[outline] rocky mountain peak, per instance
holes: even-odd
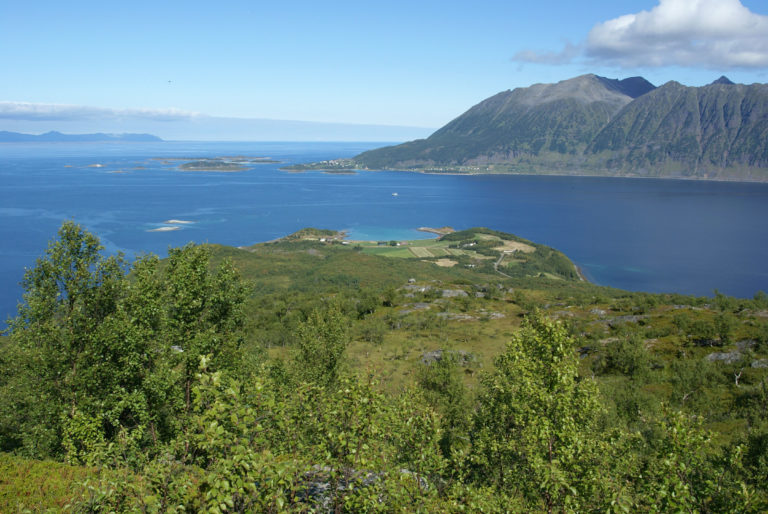
[[[733,82],[725,76],[723,75],[716,80],[711,83],[711,85],[717,84],[730,85],[734,85],[734,82]]]

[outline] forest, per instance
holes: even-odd
[[[438,265],[438,257],[395,258],[372,254],[311,228],[278,241],[242,248],[190,244],[170,250],[166,260],[148,254],[129,262],[122,255],[107,255],[97,237],[73,222],[65,222],[41,258],[25,273],[18,313],[0,339],[0,512],[766,512],[768,502],[768,295],[760,292],[750,299],[628,292],[583,282],[567,257],[554,249],[490,229],[471,229],[444,236],[455,254],[453,267]]]

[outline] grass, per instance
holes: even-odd
[[[424,352],[435,350],[462,350],[475,356],[475,364],[461,371],[466,385],[473,389],[480,374],[493,369],[493,360],[517,330],[523,315],[537,308],[544,316],[560,319],[573,332],[575,348],[588,348],[580,361],[583,375],[589,378],[617,341],[638,337],[654,364],[641,385],[636,386],[630,377],[614,374],[596,376],[607,396],[622,399],[635,386],[654,399],[693,411],[706,404],[705,422],[714,429],[722,430],[725,411],[738,429],[745,419],[733,397],[768,378],[768,370],[749,367],[752,360],[766,357],[765,346],[745,352],[745,362],[731,365],[704,362],[710,353],[736,350],[736,341],[760,339],[768,319],[757,316],[767,306],[749,305],[739,300],[728,310],[736,320],[730,343],[709,347],[698,346],[692,333],[714,324],[721,314],[712,299],[620,291],[579,281],[566,274],[573,266],[564,255],[542,245],[484,229],[454,233],[439,240],[418,240],[395,246],[378,246],[375,242],[346,244],[304,240],[257,245],[245,251],[217,246],[214,257],[230,256],[245,277],[255,284],[250,314],[255,335],[249,338],[249,344],[259,344],[271,357],[289,357],[294,324],[329,297],[344,297],[351,307],[348,364],[353,371],[374,374],[383,390],[394,393],[413,383]],[[499,268],[514,278],[498,275],[492,266],[500,249],[512,243],[526,245],[534,251],[521,250],[506,256]],[[367,302],[371,295],[379,299],[373,311],[358,314],[354,306]],[[450,269],[434,265],[437,255],[449,256],[459,263]],[[463,289],[468,297],[441,297],[440,289]],[[740,386],[735,386],[733,375],[744,367]],[[412,278],[414,287],[433,287],[429,292],[408,289]],[[644,315],[636,321],[621,321],[620,316]],[[396,292],[394,301],[385,299],[384,291]],[[474,297],[477,292],[491,293],[488,298]],[[679,373],[687,373],[687,383],[681,382]],[[712,372],[700,374],[701,365]]]
[[[493,369],[493,358],[502,352],[508,339],[517,329],[521,321],[521,308],[505,299],[489,300],[478,298],[439,298],[431,301],[405,298],[404,302],[394,307],[381,307],[373,314],[355,324],[386,325],[380,342],[367,341],[353,328],[352,339],[347,350],[348,365],[353,369],[375,375],[384,390],[394,393],[414,384],[416,372],[421,364],[423,353],[435,350],[460,350],[468,352],[477,360],[471,365],[464,369],[463,378],[469,388],[475,387],[479,371]],[[285,358],[290,355],[290,348],[276,347],[268,351],[271,356]],[[441,317],[440,314],[458,314],[471,316],[471,319],[458,321]],[[428,309],[418,310],[405,314],[417,302],[430,304]],[[504,315],[495,319],[488,318],[491,312]]]
[[[433,253],[429,249],[422,247],[412,247],[408,249],[415,257],[424,258],[429,258],[433,257]]]
[[[404,258],[410,258],[414,256],[409,249],[402,247],[384,246],[382,247],[364,247],[363,253],[371,255],[375,255],[387,257]]]
[[[476,234],[476,238],[481,240],[500,241],[501,241],[501,238],[495,235],[487,234]]]
[[[31,460],[8,454],[0,454],[0,513],[23,512],[30,510],[35,512],[60,511],[82,494],[85,488],[82,484],[86,479],[98,478],[98,472],[91,468],[65,465],[59,462]]]
[[[426,259],[465,256],[472,260],[481,261],[495,258],[469,249],[455,248],[450,248],[456,241],[444,239],[423,239],[419,240],[400,241],[400,246],[382,246],[374,241],[356,242],[365,254],[399,258],[411,258]],[[479,240],[497,242],[502,246],[505,240],[500,236],[489,234],[478,233],[470,235]]]

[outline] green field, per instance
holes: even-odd
[[[389,242],[385,245],[375,241],[352,243],[365,254],[404,259],[418,259],[444,264],[446,259],[456,265],[468,268],[484,267],[485,271],[500,274],[504,276],[549,278],[556,280],[565,279],[569,280],[578,279],[578,273],[574,265],[561,253],[545,246],[532,243],[511,235],[484,229],[471,229],[466,231],[452,233],[435,239],[400,241],[393,245]],[[490,266],[492,261],[499,259],[502,255],[506,256],[499,261],[498,268]]]
[[[423,247],[410,247],[409,249],[412,254],[417,257],[424,258],[430,258],[434,256],[431,250],[427,248]]]
[[[409,248],[392,246],[382,246],[380,247],[364,247],[363,252],[370,255],[375,255],[389,257],[406,258],[414,257]]]
[[[400,246],[380,245],[376,242],[355,242],[354,244],[362,248],[363,253],[388,257],[425,259],[448,258],[464,256],[474,260],[480,260],[492,258],[467,249],[449,248],[456,243],[450,241],[439,239],[432,239],[400,241]],[[478,238],[485,241],[503,241],[497,236],[483,234]]]

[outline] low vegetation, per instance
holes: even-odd
[[[581,280],[572,262],[556,250],[489,229],[472,229],[402,246],[345,244],[339,233],[309,229],[288,238],[243,249],[191,245],[172,250],[165,261],[149,255],[129,264],[119,256],[105,256],[97,239],[73,223],[65,223],[45,254],[25,276],[23,304],[0,343],[0,510],[283,512],[524,512],[764,512],[768,507],[768,296],[761,293],[750,299],[633,293],[596,286]],[[451,267],[436,265],[441,258],[457,262]]]

